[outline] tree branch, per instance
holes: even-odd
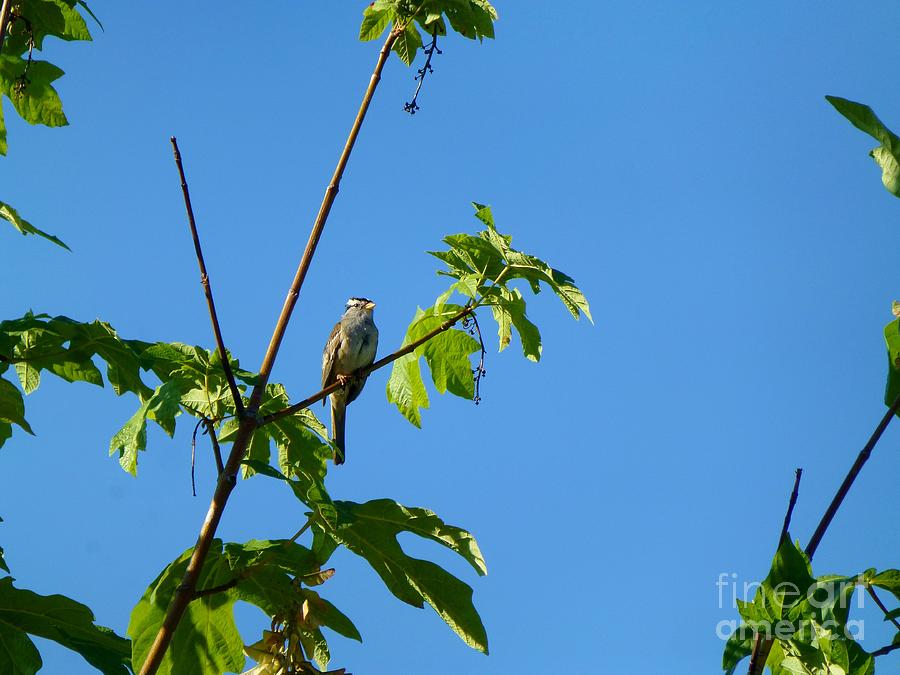
[[[467,316],[473,314],[476,306],[468,306],[421,338],[401,348],[389,355],[358,371],[356,375],[360,377],[364,377],[375,371],[412,352],[421,345],[447,330]],[[259,426],[261,426],[298,412],[325,398],[330,394],[344,386],[339,382],[335,382],[306,399],[281,410],[266,416],[261,420]]]
[[[870,653],[871,656],[876,657],[885,655],[890,653],[900,648],[900,643],[897,644],[889,645],[879,649]]]
[[[877,426],[868,441],[858,455],[828,508],[822,518],[805,549],[806,554],[811,561],[827,529],[833,520],[854,481],[871,455],[872,451],[893,418],[900,410],[900,395],[898,395]],[[748,675],[761,675],[763,669],[772,645],[772,640],[757,640],[752,653]]]
[[[259,424],[257,418],[258,410],[282,340],[305,277],[332,205],[337,195],[340,181],[392,47],[399,36],[396,26],[389,34],[381,50],[357,115],[324,198],[283,308],[278,320],[260,369],[258,381],[251,393],[247,414],[242,417],[232,448],[220,477],[181,584],[172,599],[163,621],[140,671],[140,675],[152,675],[156,673],[186,608],[193,596],[203,565],[229,497],[236,484],[236,476],[252,435]]]
[[[808,557],[812,559],[818,547],[825,532],[832,521],[853,483],[864,465],[869,458],[873,449],[890,422],[900,409],[900,396],[898,396],[880,421],[869,440],[860,452],[811,538],[805,549]]]
[[[877,595],[871,584],[867,584],[866,589],[867,591],[881,611],[885,614],[886,619],[890,620],[898,631],[900,631],[900,624],[896,617],[891,617],[890,612]]]
[[[201,282],[207,302],[217,347],[227,382],[235,404],[236,413],[239,419],[243,417],[245,413],[243,402],[234,377],[224,343],[212,293],[211,284],[206,268],[187,183],[181,157],[176,138],[173,135],[170,139],[173,148],[175,160],[179,174],[183,196],[196,255],[200,272]]]

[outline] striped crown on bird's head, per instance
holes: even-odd
[[[376,306],[375,302],[369,299],[361,297],[350,297],[346,304],[346,309],[357,308],[372,310]]]

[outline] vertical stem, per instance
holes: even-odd
[[[280,345],[327,218],[338,192],[339,184],[393,44],[400,34],[396,28],[390,33],[382,48],[359,110],[322,203],[307,244],[260,369],[258,382],[251,393],[248,412],[242,419],[223,472],[220,476],[185,574],[169,606],[168,610],[140,671],[140,675],[152,675],[156,673],[187,606],[194,596],[200,574],[228,499],[236,484],[237,472],[253,433],[259,424],[256,415]]]
[[[9,18],[11,7],[11,0],[3,0],[0,9],[0,54],[2,54],[3,45],[9,24]]]

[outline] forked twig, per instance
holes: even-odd
[[[239,419],[243,417],[245,413],[243,402],[232,371],[222,335],[213,297],[211,286],[203,255],[181,157],[176,138],[173,135],[170,139],[173,148],[175,160],[179,174],[183,196],[196,255],[200,272],[201,282],[207,302],[217,347],[227,382],[235,404],[235,408]]]
[[[805,549],[808,559],[812,559],[827,529],[833,520],[855,480],[868,460],[874,448],[892,419],[900,410],[900,395],[898,395],[881,420],[865,445],[858,455],[817,527]],[[757,640],[752,652],[748,675],[761,675],[772,646],[772,640]]]
[[[156,673],[186,608],[193,598],[201,571],[229,497],[236,484],[236,476],[252,435],[259,424],[258,410],[280,346],[324,226],[339,189],[340,181],[393,45],[405,26],[394,26],[381,49],[367,89],[332,178],[327,188],[308,241],[261,365],[257,381],[251,393],[246,414],[240,417],[240,422],[232,448],[219,479],[206,516],[181,583],[174,594],[162,623],[140,671],[141,675],[151,675]]]

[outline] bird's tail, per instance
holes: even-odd
[[[345,459],[345,418],[346,406],[339,403],[332,402],[331,409],[332,433],[333,441],[336,447],[336,451],[334,461],[335,465],[343,464]]]

